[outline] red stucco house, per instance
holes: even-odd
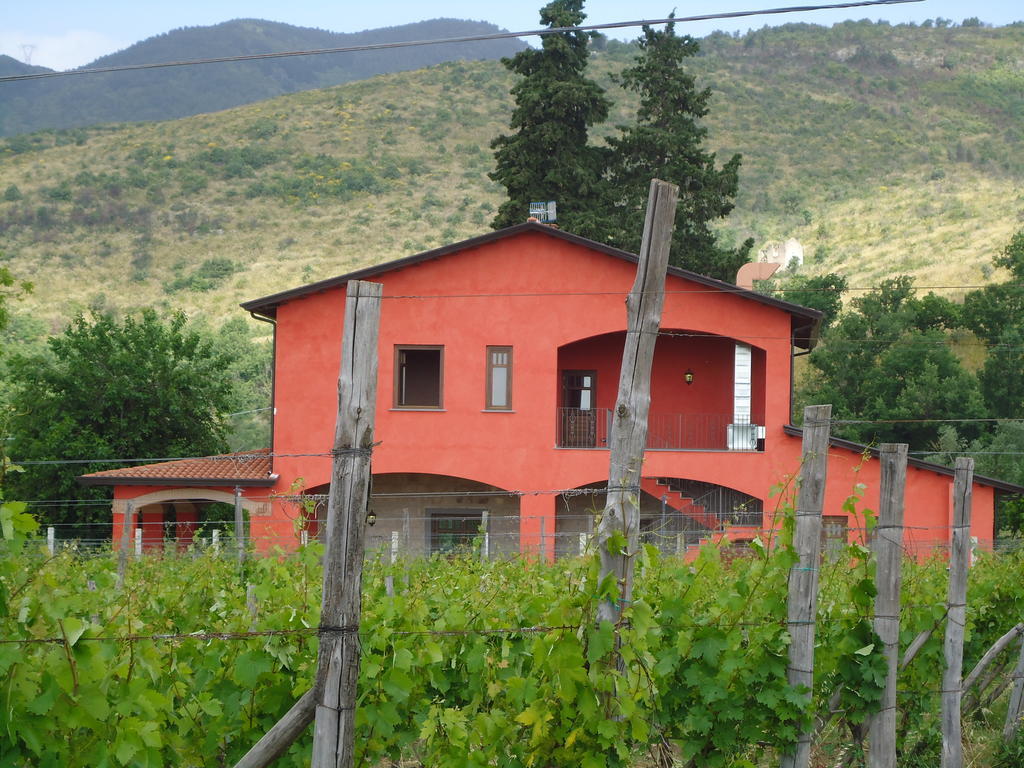
[[[119,469],[83,476],[83,483],[112,485],[115,540],[129,499],[140,513],[148,544],[156,544],[172,523],[179,536],[190,536],[203,503],[230,500],[239,487],[256,548],[294,547],[301,535],[297,521],[313,509],[329,483],[346,281],[354,278],[383,283],[373,495],[374,522],[368,543],[420,552],[447,548],[485,530],[488,552],[576,553],[603,503],[597,490],[608,480],[608,416],[614,404],[626,324],[624,299],[635,277],[635,256],[540,224],[528,223],[248,302],[242,308],[275,327],[272,451]],[[818,312],[679,269],[669,268],[662,326],[653,363],[649,437],[643,472],[642,517],[646,535],[664,545],[681,547],[724,535],[739,541],[772,524],[771,488],[785,483],[799,468],[800,430],[791,425],[794,357],[812,349],[820,319]],[[924,548],[948,542],[952,511],[952,472],[945,467],[912,460],[907,479],[907,537]],[[842,503],[858,482],[864,484],[863,505],[878,508],[879,462],[862,447],[836,440],[830,452],[825,531],[837,541],[854,535],[859,524],[842,512]],[[972,532],[983,545],[992,543],[995,495],[1022,490],[996,480],[975,478]]]

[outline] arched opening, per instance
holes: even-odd
[[[651,396],[647,450],[763,450],[765,411],[765,351],[723,336],[683,329],[662,329],[657,340],[651,375]],[[615,405],[625,332],[615,332],[578,340],[558,348],[557,446],[564,448],[607,448],[613,409]]]
[[[209,489],[169,489],[150,493],[130,500],[134,511],[133,525],[140,533],[143,549],[151,551],[173,546],[181,552],[195,543],[211,543],[216,537],[225,540],[235,537],[234,504],[235,498],[233,493]],[[253,510],[253,501],[242,496],[243,523],[247,528],[249,515]],[[128,501],[115,502],[123,515]],[[114,537],[120,537],[122,530],[115,524]]]
[[[643,477],[640,484],[640,542],[655,545],[665,554],[684,555],[687,549],[708,542],[723,539],[749,542],[763,527],[763,501],[737,490],[705,482],[674,478]],[[591,548],[598,517],[605,508],[607,481],[600,481],[579,487],[558,497],[555,522],[554,549],[556,557],[568,557],[583,554]]]
[[[517,495],[499,487],[454,476],[415,473],[383,473],[373,475],[366,538],[366,551],[392,556],[419,556],[474,551],[486,558],[518,554],[520,545],[519,499]],[[307,518],[308,536],[316,537],[326,530],[327,495],[330,487],[326,484],[306,489],[297,500]]]
[[[672,504],[665,494],[658,495],[654,479],[644,478],[639,495],[640,517],[639,539],[641,543],[654,545],[665,554],[682,554],[689,547],[712,535],[715,529],[703,515],[695,512],[690,505],[679,503]],[[554,547],[556,557],[571,557],[591,551],[598,518],[605,507],[607,481],[600,481],[578,487],[571,492],[560,494],[557,503]]]

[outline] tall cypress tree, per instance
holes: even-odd
[[[559,224],[574,232],[585,235],[590,228],[587,222],[594,217],[607,161],[607,149],[588,145],[588,128],[607,119],[609,104],[602,88],[584,75],[588,54],[589,33],[574,31],[544,35],[541,49],[527,49],[502,62],[508,69],[523,77],[511,90],[516,102],[510,124],[513,133],[497,137],[490,145],[495,150],[496,170],[489,177],[505,186],[509,198],[500,207],[492,226],[499,228],[526,221],[530,201],[557,200]],[[549,28],[578,26],[586,17],[582,10],[583,0],[554,0],[540,11],[541,22]]]
[[[733,283],[738,268],[748,261],[753,241],[749,240],[737,249],[720,248],[709,226],[713,220],[725,217],[734,207],[741,156],[736,153],[720,170],[715,167],[716,156],[701,148],[708,131],[698,122],[707,115],[711,89],[698,90],[694,77],[683,70],[682,61],[697,54],[700,45],[690,35],[676,36],[673,22],[660,31],[645,26],[639,44],[641,51],[632,67],[624,70],[617,80],[626,89],[638,93],[640,100],[635,126],[620,127],[620,136],[609,139],[612,153],[609,190],[612,195],[600,240],[634,252],[639,249],[650,178],[659,178],[679,185],[680,193],[670,263]]]

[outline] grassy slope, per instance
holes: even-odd
[[[57,328],[71,313],[94,305],[126,309],[146,305],[177,308],[218,321],[237,312],[236,302],[484,232],[503,192],[485,177],[492,164],[488,141],[508,125],[510,76],[495,62],[457,63],[298,94],[228,111],[173,121],[14,137],[0,153],[0,246],[12,271],[37,283],[36,294],[23,305]],[[723,158],[738,150],[745,155],[741,197],[722,234],[764,240],[796,236],[818,260],[805,269],[843,271],[854,286],[872,285],[885,275],[908,271],[926,285],[976,284],[993,277],[988,262],[1024,219],[1020,182],[1024,172],[1024,28],[926,29],[850,24],[833,28],[785,27],[740,37],[712,36],[692,68],[714,90],[709,143]],[[615,48],[595,58],[595,73],[603,79],[629,59],[629,51]],[[609,126],[627,121],[632,106],[619,90],[609,87],[618,104]]]

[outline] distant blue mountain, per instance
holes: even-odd
[[[519,39],[510,39],[204,65],[90,75],[0,84],[0,136],[46,129],[62,129],[107,122],[162,120],[224,109],[296,91],[325,87],[389,72],[417,69],[452,60],[498,58],[512,55],[526,47]],[[85,65],[82,69],[286,51],[344,47],[384,42],[449,38],[502,31],[491,23],[451,19],[439,19],[348,34],[244,18],[208,27],[188,27],[158,35]],[[0,56],[0,77],[48,70],[23,64],[8,56]]]

